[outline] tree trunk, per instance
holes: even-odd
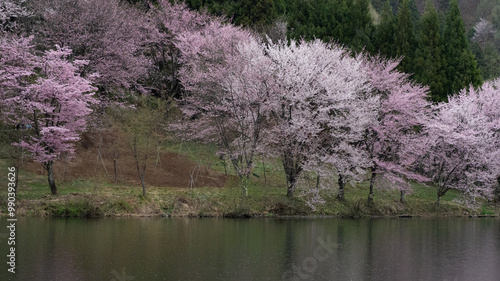
[[[146,188],[144,179],[144,175],[139,178],[141,178],[142,192],[143,197],[146,197]]]
[[[244,198],[245,197],[248,197],[248,193],[247,184],[249,179],[249,175],[245,176],[240,176],[240,181],[243,193]]]
[[[402,190],[401,189],[400,196],[400,202],[404,204],[406,200],[405,197],[405,195],[406,191]]]
[[[265,163],[263,161],[262,163],[264,178],[265,182],[267,182],[267,178],[266,173]]]
[[[372,168],[371,171],[370,187],[368,199],[368,203],[373,203],[374,193],[373,189],[376,175],[377,174],[373,172],[376,170]]]
[[[300,173],[301,169],[300,165],[299,165],[297,160],[295,160],[292,153],[288,151],[285,151],[283,155],[283,159],[282,160],[287,179],[287,197],[291,198],[294,196],[294,192],[296,187],[298,177]]]
[[[146,165],[145,163],[142,167],[142,171],[139,171],[139,164],[137,164],[138,171],[141,182],[142,187],[142,191],[143,197],[146,197],[146,192],[145,179],[145,175]]]
[[[49,161],[44,163],[44,166],[47,171],[48,175],[48,181],[52,196],[53,195],[57,195],[57,189],[54,177],[53,168],[53,161]]]
[[[345,183],[345,179],[343,175],[339,174],[338,177],[338,183],[339,187],[337,199],[340,201],[344,201],[345,200],[344,191]]]
[[[295,190],[297,182],[298,176],[298,172],[294,170],[296,169],[291,169],[287,175],[287,197],[292,198],[294,195]]]
[[[438,186],[437,194],[437,198],[436,205],[439,205],[440,203],[440,198],[445,195],[448,190],[448,188],[440,186]]]
[[[496,196],[495,200],[498,201],[500,201],[500,176],[497,177],[498,184],[496,188]]]
[[[114,183],[117,183],[117,160],[115,159],[113,159],[114,175]]]
[[[287,189],[287,197],[291,198],[295,195],[294,194],[296,183],[295,179],[294,181],[290,182],[288,182]]]

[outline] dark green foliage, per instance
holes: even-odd
[[[477,42],[471,42],[471,50],[476,57],[478,64],[478,66],[485,80],[493,79],[500,76],[500,44],[499,40],[495,40],[492,42],[487,42],[482,48]]]
[[[274,0],[274,4],[276,11],[278,15],[284,15],[286,12],[287,10],[286,6],[287,8],[286,2],[288,1],[282,0]]]
[[[254,1],[250,0],[243,0],[241,4],[240,8],[237,14],[235,14],[235,24],[239,25],[250,26],[265,26],[269,25],[276,19],[277,15],[275,7],[273,0],[258,0]]]
[[[438,5],[439,9],[440,10],[441,10],[445,11],[449,9],[450,5],[450,1],[448,0],[437,0]]]
[[[357,51],[365,50],[370,52],[375,50],[371,40],[375,29],[369,10],[370,0],[293,0],[289,1],[281,0],[259,0],[255,1],[247,0],[238,1],[220,0],[185,0],[189,7],[195,9],[201,9],[205,8],[211,13],[217,15],[227,15],[236,24],[250,27],[262,32],[280,17],[286,19],[288,26],[288,38],[311,40],[318,38],[326,42],[335,41]]]
[[[457,1],[441,0],[428,0],[424,19],[420,20],[417,4],[422,5],[423,0],[259,0],[255,1],[245,0],[184,0],[193,9],[207,9],[211,14],[226,15],[236,24],[251,27],[261,32],[267,31],[279,17],[287,22],[287,34],[289,38],[309,40],[320,39],[326,42],[337,42],[357,52],[364,51],[381,54],[393,58],[403,57],[399,70],[409,73],[416,81],[430,86],[433,101],[445,101],[447,96],[471,84],[477,86],[483,82],[478,66],[478,62],[487,78],[492,78],[500,75],[500,48],[494,43],[487,46],[472,46],[479,61],[474,57],[465,34],[465,29],[458,7]],[[488,19],[498,27],[500,26],[500,6],[482,1],[477,9],[489,10]],[[369,11],[370,2],[381,15],[379,24],[375,27]]]
[[[374,45],[376,49],[382,54],[388,57],[396,57],[396,53],[394,47],[394,37],[396,26],[396,19],[393,13],[389,0],[384,3],[383,9],[381,15],[381,20],[379,24],[376,29],[374,39]]]
[[[409,2],[409,6],[411,14],[411,19],[414,25],[415,31],[416,32],[418,32],[418,27],[417,23],[418,23],[420,19],[420,15],[416,5],[416,0],[410,0]]]
[[[443,57],[444,45],[441,39],[440,23],[438,14],[434,6],[431,2],[427,2],[425,12],[421,19],[418,36],[418,46],[414,60],[415,66],[415,73],[414,77],[417,82],[427,85],[430,87],[432,98],[435,101],[445,100],[447,96],[447,92],[444,87],[446,83],[446,79],[443,67],[444,67],[444,61]]]
[[[373,48],[371,41],[372,34],[374,30],[373,22],[369,13],[369,0],[292,0],[287,9],[289,37],[299,39],[311,40],[317,38],[327,42],[332,40],[351,48],[353,51],[360,51],[364,49],[371,52]]]
[[[351,9],[351,17],[354,21],[354,25],[353,28],[355,33],[353,38],[349,45],[355,51],[360,51],[364,48],[365,51],[371,52],[374,50],[371,38],[375,30],[372,18],[369,11],[369,0],[355,0]]]
[[[396,13],[397,13],[399,9],[400,3],[403,0],[389,0],[390,2],[390,4],[395,14]]]
[[[468,85],[479,86],[483,80],[477,66],[477,62],[469,47],[469,45],[465,35],[465,28],[460,13],[457,0],[451,0],[450,4],[450,8],[446,16],[446,22],[443,37],[445,44],[444,52],[445,66],[446,82],[444,86],[445,90],[450,94],[457,93],[460,89],[470,86]]]
[[[200,10],[203,9],[207,9],[209,13],[221,16],[227,16],[231,18],[233,23],[240,25],[260,28],[271,24],[277,17],[279,13],[284,13],[285,9],[284,0],[279,0],[275,1],[271,0],[258,0],[254,1],[250,0],[235,1],[225,0],[185,0],[186,4],[191,8]],[[274,4],[278,1],[278,5]]]
[[[400,68],[403,72],[410,73],[414,72],[413,62],[416,43],[416,40],[414,32],[414,24],[412,21],[412,19],[409,0],[403,0],[400,5],[397,15],[396,23],[396,27],[394,37],[394,43],[395,55],[398,57],[403,56],[403,60],[401,61]]]
[[[500,4],[500,0],[482,0],[477,8],[476,15],[476,19],[483,19],[489,22],[495,28],[493,36],[486,38],[482,38],[482,40],[476,40],[472,37],[475,35],[475,30],[471,29],[469,33],[472,40],[470,47],[478,62],[478,65],[485,80],[492,79],[500,76]]]
[[[375,9],[377,11],[380,13],[382,11],[383,11],[386,1],[382,0],[372,0],[372,5]]]

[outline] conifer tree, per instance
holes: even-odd
[[[249,26],[254,26],[259,27],[266,26],[270,25],[277,16],[275,6],[273,0],[259,0],[257,1],[243,0],[241,4],[240,13],[240,17],[234,23]]]
[[[413,63],[412,61],[414,56],[415,42],[414,26],[411,17],[411,13],[409,0],[403,0],[400,4],[397,15],[394,43],[395,52],[396,56],[404,56],[400,66],[402,71],[408,73],[414,73]]]
[[[418,28],[417,23],[419,22],[420,18],[420,14],[417,7],[416,2],[416,0],[410,0],[409,4],[409,8],[410,8],[412,22],[414,23],[415,32],[417,33],[418,32]]]
[[[381,20],[379,24],[376,28],[374,39],[374,44],[376,49],[383,55],[390,57],[395,57],[396,53],[394,49],[394,38],[396,19],[394,16],[392,8],[390,4],[389,0],[386,0],[384,3],[383,10],[381,16]]]
[[[461,18],[457,0],[451,0],[450,4],[450,8],[446,16],[446,20],[443,37],[445,44],[444,60],[445,59],[446,82],[444,86],[445,91],[449,94],[457,93],[460,89],[468,87],[469,85],[478,86],[482,83],[483,79],[477,66],[477,62],[469,47],[465,34],[465,30],[462,18]]]
[[[351,9],[351,18],[354,22],[354,24],[352,32],[354,36],[351,40],[350,44],[352,49],[357,52],[363,50],[370,52],[373,50],[373,45],[371,39],[374,29],[373,21],[370,14],[369,9],[369,0],[354,0]]]
[[[444,47],[441,38],[439,19],[438,14],[432,2],[428,1],[427,0],[425,12],[421,19],[418,37],[418,45],[414,61],[415,67],[415,80],[418,82],[429,86],[430,88],[433,101],[441,101],[447,99],[447,93],[444,88],[446,82],[443,67],[443,59],[442,55]]]

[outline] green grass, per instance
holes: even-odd
[[[90,179],[81,179],[58,184],[58,196],[51,196],[46,177],[21,170],[17,198],[17,210],[20,215],[78,217],[95,216],[152,215],[187,216],[218,216],[237,217],[291,215],[327,215],[347,217],[378,216],[452,216],[475,215],[496,215],[500,214],[498,206],[486,204],[475,210],[464,207],[454,201],[461,193],[452,189],[441,200],[441,204],[436,206],[436,188],[413,183],[413,192],[407,195],[405,204],[399,203],[400,191],[375,189],[374,204],[367,204],[369,185],[367,180],[353,186],[348,184],[345,190],[346,201],[341,202],[336,199],[337,185],[333,183],[331,189],[322,191],[326,204],[318,205],[314,211],[307,204],[305,198],[297,196],[292,199],[286,197],[286,179],[279,159],[262,161],[256,158],[255,167],[248,183],[248,197],[243,197],[239,181],[234,176],[223,188],[205,187],[192,189],[151,186],[147,187],[147,198],[142,197],[141,186],[108,183],[98,178]],[[216,154],[216,146],[193,143],[168,144],[167,150],[185,155],[190,159],[220,172],[224,172],[224,168]],[[3,187],[0,191],[0,208],[4,213],[6,209],[7,189]],[[8,160],[0,159],[0,169],[7,175]],[[231,175],[235,173],[229,164],[226,168]]]

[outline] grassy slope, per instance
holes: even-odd
[[[206,216],[226,216],[235,217],[289,215],[327,215],[351,217],[366,216],[396,216],[400,215],[423,216],[437,216],[486,215],[499,214],[499,208],[486,205],[476,210],[468,209],[452,201],[459,193],[452,191],[447,193],[439,207],[435,207],[436,193],[434,188],[413,184],[414,192],[407,196],[406,204],[399,203],[399,191],[376,190],[374,205],[365,204],[368,193],[368,182],[363,182],[354,186],[348,185],[346,189],[346,202],[336,201],[336,186],[323,194],[327,202],[312,211],[306,204],[304,198],[286,199],[285,180],[279,161],[265,163],[258,161],[249,185],[249,198],[242,198],[238,180],[233,180],[228,182],[224,188],[208,187],[190,189],[149,186],[147,190],[148,196],[143,199],[140,186],[107,183],[98,178],[77,180],[65,183],[59,183],[59,196],[50,196],[46,177],[22,171],[21,170],[17,198],[17,211],[19,215],[52,216],[100,216],[133,215]],[[184,154],[201,165],[224,173],[224,165],[215,155],[215,147],[190,143],[170,144],[168,150]],[[7,188],[1,188],[0,193],[2,213],[6,208]],[[7,160],[0,160],[0,167],[5,174],[2,186],[6,186]],[[227,166],[228,171],[231,172],[231,167]],[[264,166],[266,171],[264,177]]]

